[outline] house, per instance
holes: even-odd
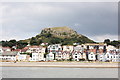
[[[62,60],[70,60],[68,59],[72,58],[72,53],[67,51],[63,51],[65,52],[62,52]]]
[[[80,61],[81,58],[82,60],[82,56],[81,52],[78,52],[76,51],[72,53],[73,59],[75,61]]]
[[[104,61],[102,62],[106,61],[105,58],[105,53],[101,53],[103,54],[98,54],[98,61]]]
[[[19,51],[17,52],[21,53],[21,49],[16,49],[11,51]]]
[[[43,46],[47,46],[49,44],[47,43],[42,43],[39,45]]]
[[[16,60],[19,61],[29,61],[30,55],[24,54],[20,54],[16,56]]]
[[[0,46],[0,53],[4,52],[3,51],[2,46]]]
[[[106,52],[106,48],[107,44],[101,43],[85,43],[87,44],[83,44],[84,49],[86,49],[88,51],[96,53],[102,53]]]
[[[51,53],[49,52],[56,53],[62,51],[62,48],[61,44],[52,44],[54,45],[49,45],[47,48],[48,52]]]
[[[112,57],[109,56],[110,60],[108,61],[116,62],[120,62],[120,53],[119,49],[115,49],[117,50],[111,50],[110,49],[109,54],[111,54]]]
[[[2,47],[3,52],[10,51],[11,51],[11,48],[9,47]]]
[[[73,43],[73,45],[79,45],[81,43]]]
[[[63,57],[62,52],[61,50],[61,52],[57,52],[55,55],[55,59],[58,60],[62,60],[62,55]]]
[[[63,47],[62,45],[63,51],[68,51],[72,52],[73,50],[73,46],[71,45],[64,45]]]
[[[112,61],[113,57],[113,54],[111,52],[107,52],[105,55],[105,61]]]
[[[113,54],[113,57],[112,62],[120,62],[120,53],[116,52]]]
[[[74,51],[84,52],[82,51],[84,51],[84,49],[83,45],[78,45],[74,47]]]
[[[106,47],[107,51],[116,50],[116,48],[114,46],[110,45],[109,45]]]
[[[46,61],[54,61],[55,57],[54,59],[54,55],[51,51],[50,53],[46,55]]]
[[[90,52],[89,54],[88,52],[88,59],[89,61],[93,61],[98,60],[96,58],[96,54],[94,52]]]
[[[29,46],[27,50],[26,49],[26,53],[31,53],[34,57],[34,55],[38,55],[38,60],[36,57],[35,62],[36,60],[39,61],[44,61],[45,60],[44,57],[45,52],[46,48],[41,46]],[[33,60],[34,60],[34,59],[33,58]]]
[[[16,56],[19,55],[19,52],[15,51],[7,51],[0,54],[0,60],[5,61],[16,61],[16,59],[17,61]]]
[[[40,46],[30,46],[25,48],[28,48],[26,52],[29,53],[45,53],[45,49],[47,48]]]
[[[32,57],[30,61],[39,61],[39,53],[32,53]]]
[[[21,53],[26,53],[26,51],[30,48],[26,47],[22,49],[21,48]]]
[[[32,57],[30,61],[45,61],[44,54],[45,53],[40,53],[34,52],[33,54],[32,52]]]

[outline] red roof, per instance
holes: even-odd
[[[21,51],[21,49],[16,49],[13,51]]]

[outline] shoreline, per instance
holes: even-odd
[[[91,62],[93,63],[85,62],[87,63],[81,62],[15,62],[17,63],[11,62],[1,62],[0,67],[52,67],[67,68],[120,68],[119,63],[98,63],[96,62],[97,63]]]

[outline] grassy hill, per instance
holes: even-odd
[[[68,27],[64,26],[66,27],[60,27],[46,28],[42,30],[40,34],[36,35],[36,36],[31,38],[27,40],[27,41],[31,42],[29,43],[34,45],[42,43],[56,44],[60,43],[64,45],[70,45],[74,43],[81,43],[79,44],[88,43],[92,43],[95,41],[91,40],[85,36],[77,33],[77,32]]]

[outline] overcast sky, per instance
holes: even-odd
[[[26,39],[32,37],[40,33],[42,29],[49,27],[58,27],[67,26],[73,29],[79,33],[80,34],[82,34],[88,37],[93,40],[97,41],[102,41],[107,38],[111,39],[112,40],[117,40],[118,32],[118,3],[108,2],[104,3],[106,2],[101,3],[99,2],[84,2],[86,3],[80,2],[74,2],[76,3],[70,2],[55,2],[57,3],[51,2],[46,2],[42,3],[38,2],[39,3],[27,2],[13,2],[9,3],[4,3],[0,4],[0,9],[2,12],[2,14],[0,12],[0,15],[2,15],[0,18],[0,23],[2,23],[2,29],[1,27],[2,33],[0,33],[0,40],[4,40],[17,39],[15,40]]]

